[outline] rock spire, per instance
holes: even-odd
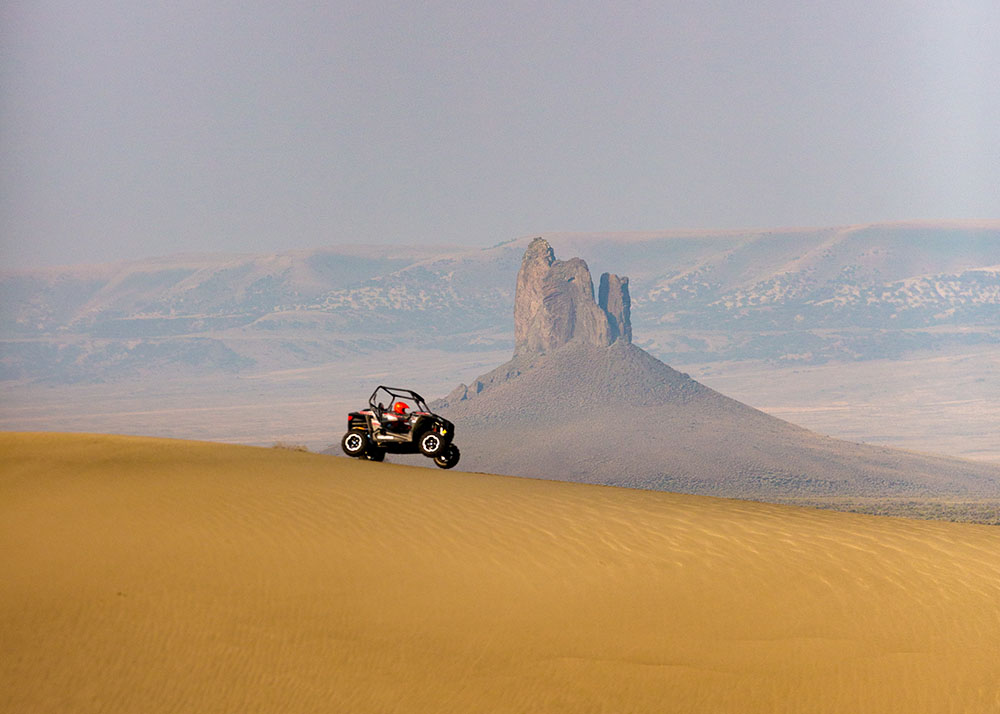
[[[630,305],[628,279],[605,273],[600,280],[599,300],[595,302],[593,284],[587,264],[579,257],[564,261],[556,260],[554,251],[547,241],[540,237],[533,240],[526,250],[518,276],[515,301],[515,354],[547,353],[572,341],[602,347],[619,340],[631,342]]]
[[[607,313],[611,329],[611,340],[622,339],[627,342],[631,342],[632,336],[630,317],[630,311],[631,305],[628,285],[629,281],[628,277],[620,277],[614,274],[604,273],[600,279],[598,298],[598,305]]]

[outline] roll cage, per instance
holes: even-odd
[[[369,407],[379,416],[387,410],[392,408],[392,404],[396,401],[402,401],[408,404],[412,411],[432,414],[423,397],[411,390],[380,385],[373,392],[369,400]],[[381,401],[386,398],[385,402]]]

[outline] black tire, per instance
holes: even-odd
[[[360,457],[364,456],[368,448],[368,440],[365,432],[358,430],[351,430],[346,433],[342,439],[341,446],[343,451],[347,456],[354,457]]]
[[[419,437],[418,445],[419,449],[425,456],[433,458],[441,454],[448,445],[444,438],[438,433],[433,431],[429,431]]]
[[[446,469],[452,468],[457,465],[460,459],[460,449],[454,444],[450,444],[444,451],[443,453],[434,458],[434,462],[439,468]]]
[[[374,446],[368,447],[368,449],[363,458],[376,462],[383,462],[385,458],[386,453],[385,449]]]

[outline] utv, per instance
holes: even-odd
[[[412,390],[379,386],[371,395],[368,409],[352,412],[348,416],[348,430],[341,440],[342,451],[349,456],[381,462],[387,453],[405,454],[420,453],[432,459],[439,468],[450,469],[461,459],[459,449],[452,441],[454,437],[454,426],[452,422],[431,412],[423,398]]]

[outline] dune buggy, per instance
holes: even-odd
[[[348,414],[347,431],[341,441],[342,449],[347,456],[382,462],[387,453],[402,454],[420,453],[432,459],[439,468],[450,469],[460,460],[460,451],[453,441],[455,431],[453,423],[431,411],[422,397],[412,390],[380,386],[371,395],[367,409]],[[399,402],[405,407],[398,412],[393,409]]]

